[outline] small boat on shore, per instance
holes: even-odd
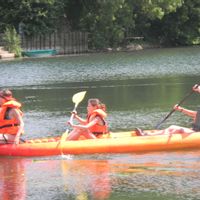
[[[57,54],[56,50],[52,49],[44,49],[42,50],[33,50],[23,51],[22,54],[23,56],[32,57],[47,57],[52,56]]]
[[[157,132],[154,130],[149,131],[145,131],[152,135],[146,136],[136,136],[134,131],[123,132],[119,132],[107,134],[97,139],[82,139],[75,141],[62,141],[62,137],[48,138],[44,138],[38,139],[28,140],[18,145],[10,144],[0,144],[0,156],[24,156],[28,157],[35,156],[53,156],[67,154],[77,154],[114,153],[141,153],[158,151],[181,150],[200,148],[200,132],[196,132],[188,134],[157,135],[153,135]]]

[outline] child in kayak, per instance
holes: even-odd
[[[24,129],[24,123],[22,117],[22,111],[20,110],[21,106],[21,103],[18,102],[13,98],[12,93],[11,91],[7,89],[2,89],[4,90],[0,90],[0,143],[12,143],[19,144],[20,136],[23,133]]]
[[[194,122],[192,125],[192,128],[188,128],[175,125],[171,125],[171,126],[154,134],[150,134],[153,135],[157,135],[168,134],[170,135],[176,133],[181,133],[179,134],[188,133],[196,132],[200,131],[200,110],[196,111],[191,110],[183,108],[183,107],[176,105],[175,105],[173,109],[177,111],[179,111],[184,114],[192,118]],[[138,128],[137,127],[135,131],[137,136],[147,136],[148,134],[142,131],[142,130]],[[193,89],[193,91],[200,93],[200,86],[198,85],[194,85],[192,89]]]
[[[108,132],[108,128],[107,123],[105,120],[105,119],[107,116],[106,109],[105,105],[100,102],[99,99],[90,99],[88,100],[87,113],[87,119],[82,119],[82,118],[78,116],[76,112],[74,114],[74,118],[81,124],[76,125],[74,124],[70,121],[68,121],[68,123],[73,129],[67,138],[67,140],[78,140],[79,136],[83,135],[85,138],[90,139],[94,139],[100,135],[101,135]]]

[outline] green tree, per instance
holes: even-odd
[[[136,36],[143,36],[147,42],[154,40],[166,45],[200,44],[200,0],[1,0],[0,9],[0,30],[3,32],[8,25],[14,26],[17,31],[20,26],[26,35],[40,34],[49,33],[55,30],[59,29],[63,30],[65,25],[71,30],[80,30],[89,32],[91,36],[90,46],[95,48],[116,47],[122,44],[127,35]]]
[[[130,3],[133,9],[134,16],[136,25],[135,28],[135,34],[145,36],[146,40],[150,40],[154,37],[151,33],[152,25],[156,21],[162,21],[162,20],[166,14],[167,16],[169,13],[173,13],[182,5],[183,1],[184,0],[129,0]],[[153,28],[160,29],[159,25],[158,27]]]
[[[98,0],[94,0],[87,4],[83,3],[83,10],[80,22],[80,26],[82,29],[91,33],[91,42],[92,46],[98,48],[111,47],[115,47],[123,41],[125,37],[125,33],[127,29],[132,29],[134,26],[134,22],[132,14],[133,14],[132,10],[128,3],[124,0],[103,0],[105,1]]]
[[[156,38],[159,38],[160,42],[166,45],[187,45],[200,44],[200,1],[198,0],[185,0],[185,1],[181,7],[177,9],[176,13],[171,13],[165,16],[162,20],[154,21],[154,23],[151,30],[153,34]],[[160,27],[160,29],[157,28]]]
[[[10,25],[14,26],[16,30],[18,30],[19,24],[23,22],[23,27],[25,34],[30,35],[36,33],[44,33],[49,32],[53,30],[57,27],[58,23],[57,23],[60,18],[63,14],[64,13],[62,9],[64,4],[63,1],[65,0],[16,0],[18,1],[12,0],[1,0],[0,9],[0,26],[1,30],[5,30],[6,26]]]
[[[164,17],[170,13],[174,13],[178,8],[182,6],[183,0],[102,0],[86,0],[79,0],[80,16],[80,26],[82,29],[91,33],[91,42],[93,46],[99,48],[110,47],[114,47],[121,44],[124,40],[127,32],[132,36],[144,36],[146,40],[150,40],[154,37],[151,35],[152,25],[156,21],[161,21]],[[160,29],[159,25],[156,29]]]

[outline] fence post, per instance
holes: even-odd
[[[40,35],[35,35],[30,37],[28,36],[23,36],[22,39],[21,45],[23,49],[51,49],[53,48],[59,51],[58,53],[67,54],[73,54],[86,52],[88,49],[88,33],[84,32],[77,31],[75,32],[66,32],[62,31],[64,32],[54,32],[50,34]]]

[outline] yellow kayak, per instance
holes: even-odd
[[[84,154],[107,153],[133,153],[142,152],[165,151],[172,150],[185,149],[200,148],[200,132],[196,132],[188,134],[157,135],[153,135],[158,131],[154,130],[150,130],[146,131],[151,135],[149,136],[136,136],[135,131],[119,132],[113,132],[105,135],[100,138],[96,139],[82,139],[75,141],[62,141],[61,137],[53,138],[43,138],[31,140],[27,140],[27,141],[18,145],[10,144],[0,144],[0,155],[3,156],[49,156],[65,154]]]

